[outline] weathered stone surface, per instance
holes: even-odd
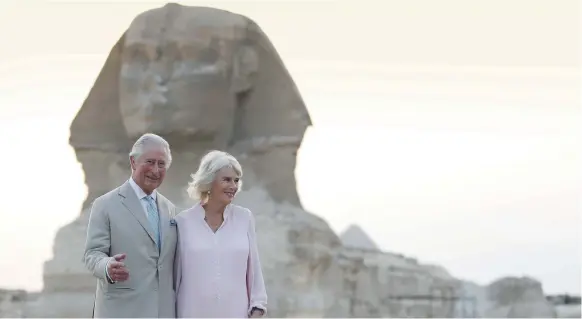
[[[448,276],[443,276],[439,273],[432,273],[433,267],[420,264],[414,259],[395,254],[372,250],[345,247],[340,254],[340,263],[345,269],[341,277],[345,283],[341,289],[346,295],[346,301],[350,306],[346,315],[353,317],[454,317],[458,314],[455,307],[459,294],[460,281]]]
[[[10,290],[0,289],[0,318],[8,318],[23,317],[24,304],[26,303],[27,297],[27,292],[20,290]]]
[[[216,9],[171,4],[139,14],[113,48],[91,91],[72,124],[70,141],[84,170],[88,194],[78,219],[60,230],[55,238],[54,258],[45,263],[43,293],[32,300],[22,314],[28,317],[90,317],[96,282],[81,264],[89,206],[96,197],[123,183],[129,176],[128,153],[133,141],[142,133],[153,132],[164,136],[172,146],[173,162],[161,191],[180,208],[191,206],[185,191],[190,174],[196,169],[201,156],[211,149],[227,150],[239,159],[245,170],[243,191],[235,198],[238,203],[250,208],[256,215],[259,246],[269,297],[269,313],[271,317],[450,317],[484,313],[477,302],[470,303],[470,298],[487,300],[484,288],[456,280],[441,267],[421,264],[414,259],[373,249],[344,246],[325,221],[305,211],[299,201],[295,184],[296,154],[310,121],[309,115],[293,81],[268,38],[254,22],[243,16]],[[465,310],[467,303],[474,306],[472,312]]]
[[[519,318],[527,318],[540,317],[549,318],[556,317],[557,313],[552,304],[546,300],[542,287],[540,282],[532,278],[524,277],[520,278],[516,277],[505,277],[497,280],[487,286],[487,292],[490,303],[485,315],[488,317]]]
[[[556,311],[556,317],[559,318],[581,318],[582,316],[582,308],[580,304],[576,305],[567,305],[562,304],[558,305],[555,305],[554,307]]]
[[[575,295],[562,294],[564,295],[550,295],[545,298],[554,306],[558,318],[581,318],[582,316],[581,299],[579,295],[575,296]]]

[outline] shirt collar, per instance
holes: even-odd
[[[133,179],[131,176],[129,179],[129,182],[132,188],[136,194],[139,200],[141,200],[148,196],[137,184]],[[157,190],[154,190],[151,195],[152,199],[153,197],[154,202],[157,201]]]

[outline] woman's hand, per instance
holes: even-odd
[[[253,308],[251,312],[251,314],[250,318],[262,318],[264,311],[261,309],[257,308]]]

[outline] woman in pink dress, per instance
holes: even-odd
[[[175,264],[176,309],[178,318],[255,318],[264,316],[266,312],[267,297],[257,248],[254,217],[250,210],[231,203],[241,185],[242,170],[238,161],[227,152],[213,151],[202,158],[198,171],[194,174],[188,188],[189,195],[198,201],[194,206],[178,214],[175,218],[178,231],[178,241]]]

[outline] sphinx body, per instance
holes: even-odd
[[[54,296],[40,301],[37,308],[56,316],[89,316],[96,281],[87,274],[80,262],[90,205],[95,198],[122,184],[129,177],[128,153],[133,142],[143,133],[152,132],[163,136],[171,145],[173,157],[172,165],[160,190],[181,210],[191,205],[185,190],[191,173],[196,169],[200,158],[211,149],[225,150],[236,156],[244,167],[244,188],[235,201],[250,208],[256,216],[258,238],[269,296],[269,312],[271,316],[320,315],[327,300],[333,297],[318,287],[317,276],[329,267],[335,250],[341,246],[339,239],[323,220],[304,211],[298,198],[295,181],[296,154],[311,119],[295,84],[269,39],[253,21],[243,16],[217,9],[169,4],[138,15],[112,49],[93,87],[71,125],[70,142],[84,171],[88,194],[79,218],[59,231],[54,244],[54,258],[45,263],[44,280],[44,294]],[[70,305],[51,311],[45,310],[60,303],[53,300],[71,298],[71,291],[76,291],[75,298],[83,298],[73,310]]]

